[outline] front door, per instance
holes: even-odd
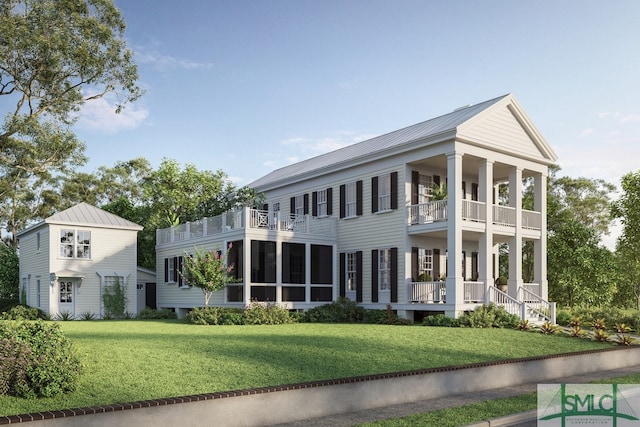
[[[59,281],[59,297],[58,301],[59,303],[59,315],[63,316],[63,313],[69,313],[71,318],[75,317],[74,307],[75,295],[75,285],[73,281],[69,280],[63,279]]]

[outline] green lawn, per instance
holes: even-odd
[[[552,336],[512,330],[389,326],[384,325],[304,324],[269,326],[195,326],[176,321],[77,321],[60,323],[65,334],[76,343],[86,367],[77,391],[61,397],[30,400],[0,396],[0,415],[5,415],[211,392],[416,369],[591,349],[610,345],[559,336]]]

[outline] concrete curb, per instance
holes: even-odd
[[[498,418],[482,421],[472,424],[468,425],[464,427],[493,427],[510,426],[516,424],[527,422],[535,422],[537,419],[537,410],[529,411],[510,415]]]

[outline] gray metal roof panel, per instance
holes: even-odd
[[[356,159],[377,152],[400,146],[404,144],[440,134],[445,132],[454,130],[468,120],[501,100],[510,95],[506,95],[477,104],[458,109],[450,113],[385,134],[314,157],[277,169],[249,184],[249,187],[257,188],[306,173],[312,172],[348,160]]]
[[[79,225],[83,225],[100,227],[132,229],[141,230],[143,227],[135,223],[86,203],[83,202],[63,211],[57,213],[49,217],[44,221],[47,223],[65,223]]]

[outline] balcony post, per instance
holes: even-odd
[[[544,174],[539,174],[534,177],[534,210],[541,212],[541,220],[540,239],[534,242],[534,282],[539,283],[539,296],[548,301],[547,261],[547,220],[546,216],[547,204],[546,196],[547,190],[547,178]]]
[[[493,193],[494,189],[493,182],[493,166],[494,162],[485,158],[481,163],[479,169],[479,201],[485,203],[484,208],[485,212],[485,231],[481,236],[479,250],[479,280],[485,282],[485,293],[487,293],[490,286],[494,284],[493,257],[494,250],[493,237]]]
[[[464,293],[463,290],[462,263],[462,230],[461,226],[462,220],[462,197],[461,193],[462,171],[462,161],[463,155],[460,153],[452,152],[447,154],[447,174],[448,184],[447,189],[448,193],[447,212],[447,254],[446,303],[450,308],[446,313],[449,317],[458,317],[461,312],[460,306],[462,305]]]
[[[509,242],[509,266],[508,293],[512,298],[517,298],[517,290],[522,284],[522,190],[522,168],[516,166],[511,169],[509,176],[509,206],[515,209],[515,228],[514,235]]]

